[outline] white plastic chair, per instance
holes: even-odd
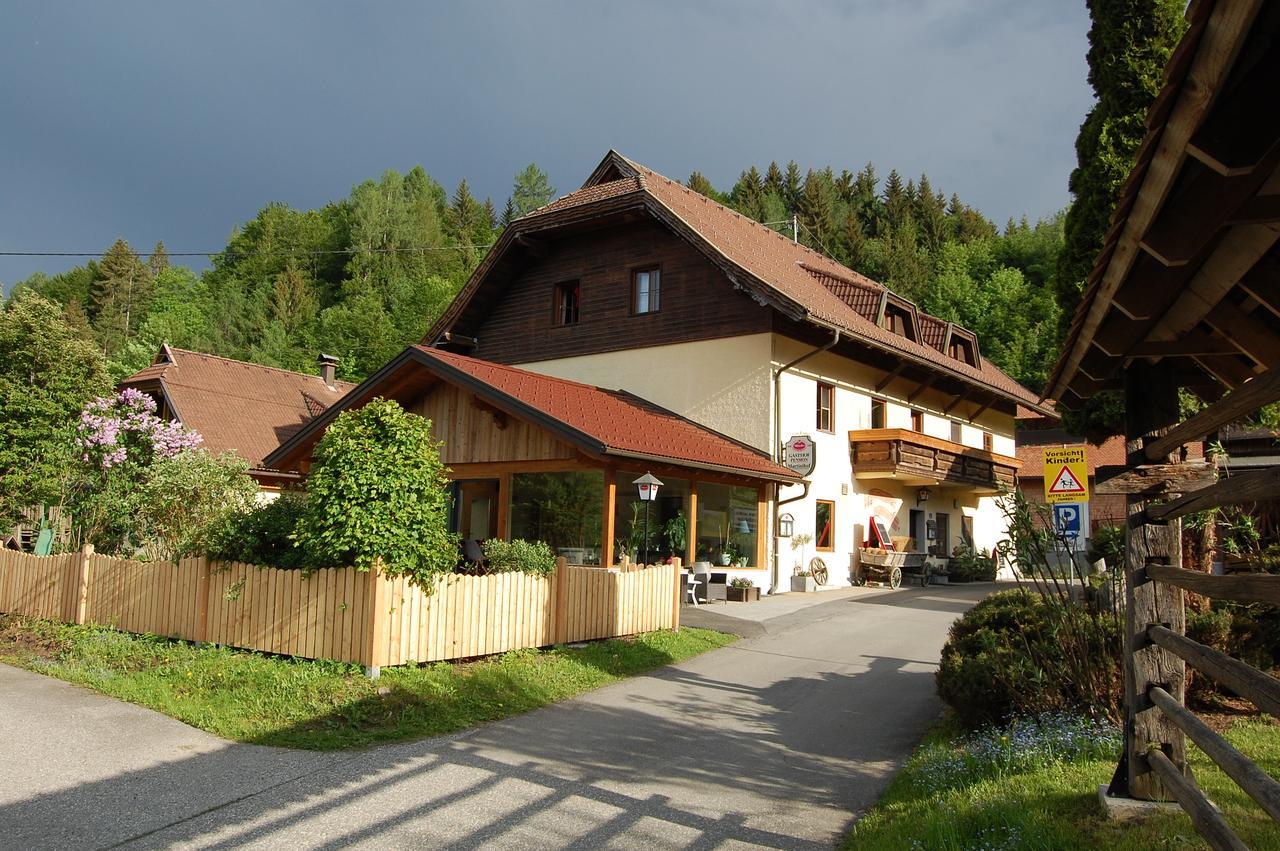
[[[692,571],[681,571],[688,578],[685,586],[686,602],[691,602],[695,607],[699,605],[696,594],[697,584],[697,575]]]

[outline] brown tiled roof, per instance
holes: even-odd
[[[605,454],[665,461],[675,465],[717,469],[753,476],[792,480],[800,478],[759,451],[623,391],[609,390],[419,345],[412,348],[429,366],[434,363],[458,371],[484,387],[473,389],[485,396],[485,389],[525,406],[597,442]]]
[[[860,276],[837,277],[827,272],[804,267],[807,272],[836,296],[862,316],[872,322],[876,321],[882,296],[886,288],[882,285]]]
[[[213,454],[234,451],[256,468],[281,442],[356,386],[348,382],[336,382],[338,389],[330,389],[318,375],[304,374],[166,346],[153,364],[125,379],[120,386],[146,387],[158,383],[182,423],[203,435],[205,447]]]
[[[921,341],[929,347],[942,352],[946,334],[947,323],[943,320],[921,311],[918,315]]]
[[[634,192],[654,201],[677,230],[683,225],[689,236],[760,283],[774,296],[780,296],[809,318],[881,347],[933,364],[1030,407],[1039,407],[1040,398],[982,357],[976,367],[946,356],[935,348],[908,339],[876,324],[874,314],[866,316],[865,295],[854,290],[862,286],[882,288],[879,284],[765,226],[612,151],[605,159],[613,165],[598,167],[594,175],[614,178],[590,184],[518,219],[516,229],[522,224],[537,224],[541,218]],[[460,298],[467,297],[470,284]]]

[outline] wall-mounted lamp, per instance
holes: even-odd
[[[927,487],[922,487],[918,490],[917,497],[917,506],[929,501],[932,496],[931,490]]]

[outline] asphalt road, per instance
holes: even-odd
[[[933,671],[950,622],[991,588],[953,587],[855,593],[763,622],[762,633],[719,651],[519,717],[452,736],[332,755],[228,743],[158,714],[46,678],[0,665],[0,848],[458,848],[830,848],[845,833],[856,814],[873,803],[940,707],[933,690]]]

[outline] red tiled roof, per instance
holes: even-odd
[[[611,169],[598,168],[595,175],[624,173],[622,177],[588,185],[520,218],[517,222],[534,222],[543,217],[636,191],[652,199],[716,253],[807,313],[810,318],[881,346],[938,365],[967,380],[993,390],[1033,408],[1041,407],[1039,397],[982,357],[977,367],[954,359],[925,344],[914,342],[876,324],[873,316],[866,316],[864,303],[853,304],[824,284],[828,281],[884,288],[879,284],[769,228],[620,155],[610,151]],[[862,296],[847,292],[856,303]]]
[[[513,400],[598,442],[606,454],[666,460],[674,465],[718,469],[774,479],[798,480],[798,476],[760,452],[626,392],[605,389],[419,345],[412,348],[427,360],[457,370],[507,399]]]
[[[159,383],[182,423],[203,435],[205,447],[213,454],[233,451],[256,467],[289,436],[356,386],[348,382],[336,382],[338,389],[330,389],[318,375],[309,375],[166,346],[156,362],[122,381],[120,386],[138,386]]]

